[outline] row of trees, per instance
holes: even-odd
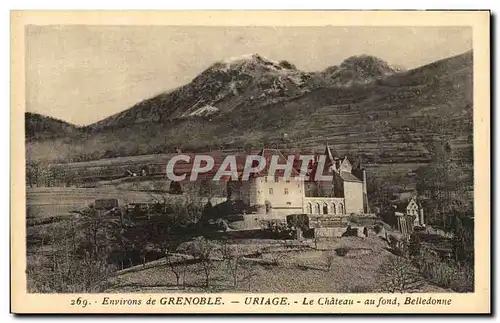
[[[188,265],[194,263],[198,264],[198,270],[204,280],[204,287],[209,288],[213,287],[214,272],[218,269],[222,269],[229,277],[234,288],[237,288],[242,281],[247,281],[255,275],[253,268],[243,261],[243,255],[237,245],[232,245],[226,240],[218,242],[207,239],[203,237],[198,237],[188,244],[188,247],[184,251],[186,256],[179,257],[179,255],[173,254],[166,251],[166,258],[167,268],[176,276],[176,287],[186,288],[187,281],[186,276]],[[190,258],[185,257],[190,256]]]
[[[408,242],[403,241],[397,244],[391,244],[391,251],[396,254],[382,264],[378,271],[380,278],[379,282],[383,292],[401,293],[418,291],[426,281],[433,283],[444,288],[448,288],[458,292],[474,292],[474,228],[469,219],[464,219],[457,216],[453,218],[452,232],[454,237],[450,243],[450,254],[445,251],[440,253],[430,245],[422,242],[419,234],[413,233]]]
[[[423,204],[427,224],[450,228],[453,215],[473,216],[473,201],[472,197],[473,187],[472,164],[465,160],[455,158],[455,154],[447,141],[433,141],[428,144],[428,149],[432,158],[430,163],[417,169],[411,177],[407,172],[396,169],[392,166],[386,171],[387,175],[375,174],[368,176],[367,184],[370,204],[381,209],[388,207],[399,198],[399,194],[414,184],[419,201]]]
[[[111,287],[110,279],[117,271],[126,267],[139,264],[139,257],[144,267],[148,256],[154,255],[155,259],[165,258],[167,270],[175,276],[175,282],[170,283],[180,288],[186,288],[188,282],[187,275],[192,277],[198,273],[203,279],[205,288],[212,288],[215,270],[222,269],[229,276],[233,287],[237,288],[242,281],[246,281],[254,275],[252,268],[243,262],[243,256],[238,247],[227,242],[215,242],[202,237],[195,238],[181,254],[176,254],[175,250],[179,242],[173,237],[164,234],[162,239],[157,239],[150,228],[135,228],[131,230],[116,230],[119,226],[116,222],[100,221],[94,218],[89,218],[51,224],[43,236],[45,249],[40,245],[32,245],[28,248],[27,275],[29,292],[53,293],[92,292],[102,292]]]
[[[147,212],[143,212],[138,209],[118,216],[104,215],[92,207],[85,210],[79,215],[69,219],[40,226],[31,227],[27,237],[28,255],[28,279],[32,290],[46,292],[78,291],[82,292],[99,290],[112,272],[162,257],[165,253],[165,243],[190,231],[201,218],[203,210],[201,204],[188,200],[180,199],[170,201],[166,208],[160,203]],[[169,247],[175,247],[170,242]]]
[[[450,233],[453,238],[451,240],[441,239],[430,241],[420,241],[427,235],[412,234],[408,242],[403,241],[397,244],[392,244],[392,249],[397,255],[386,261],[380,269],[380,281],[385,290],[391,292],[410,292],[418,289],[422,286],[424,279],[442,287],[452,289],[459,292],[470,292],[474,290],[474,213],[471,193],[473,188],[472,174],[467,171],[472,169],[471,160],[457,159],[448,142],[433,141],[428,144],[428,149],[432,157],[431,163],[416,170],[416,188],[419,200],[423,205],[425,212],[426,223],[435,226],[440,226]],[[389,202],[396,197],[398,192],[390,185],[380,184],[377,197],[379,200]]]
[[[453,220],[455,216],[465,216],[474,217],[472,194],[473,188],[472,167],[453,159],[453,152],[448,142],[438,142],[432,144],[429,149],[433,157],[430,164],[424,167],[419,168],[416,172],[418,178],[416,189],[421,199],[425,204],[426,218],[429,223],[439,225],[453,230]]]
[[[79,219],[71,219],[67,221],[57,222],[37,228],[38,232],[33,236],[28,236],[27,267],[28,291],[33,292],[98,292],[104,289],[106,280],[116,270],[116,266],[110,263],[107,258],[113,245],[107,242],[118,227],[117,223],[86,215]]]

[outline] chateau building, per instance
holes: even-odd
[[[366,186],[366,173],[360,162],[355,166],[345,157],[341,158],[326,145],[324,153],[324,170],[319,169],[321,155],[316,155],[314,161],[308,166],[308,174],[310,179],[306,180],[300,176],[300,166],[295,164],[290,178],[286,179],[278,171],[274,174],[268,174],[271,157],[278,155],[278,164],[287,164],[287,159],[278,149],[262,149],[258,154],[266,159],[266,167],[260,172],[250,177],[249,181],[228,183],[228,190],[232,200],[240,200],[260,214],[265,214],[273,218],[281,218],[291,214],[297,214],[302,213],[314,215],[339,216],[367,213],[368,205]],[[321,170],[323,175],[330,175],[334,179],[329,181],[315,181],[315,173]]]

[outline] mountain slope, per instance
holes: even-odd
[[[377,68],[364,74],[374,78],[372,82],[354,83],[349,86],[331,86],[323,84],[310,84],[314,76],[296,70],[290,63],[274,62],[253,56],[216,63],[186,86],[139,103],[133,108],[95,124],[85,134],[45,143],[58,146],[57,155],[53,155],[53,150],[44,148],[42,143],[32,145],[31,152],[35,158],[65,161],[87,160],[105,157],[174,152],[179,147],[186,151],[201,151],[226,149],[258,149],[264,147],[307,150],[318,149],[327,141],[341,154],[357,152],[366,155],[368,161],[373,163],[424,162],[429,161],[428,146],[434,140],[448,140],[456,150],[457,154],[469,160],[472,140],[472,53],[468,52],[415,69],[392,74],[382,65],[375,64]]]
[[[167,92],[139,103],[129,109],[91,125],[91,129],[103,129],[107,127],[124,126],[137,123],[150,122],[159,122],[186,117],[192,114],[196,116],[198,110],[212,110],[211,114],[215,112],[226,112],[242,106],[259,105],[303,94],[309,90],[307,82],[311,75],[298,70],[291,64],[285,61],[277,62],[269,60],[257,54],[252,54],[217,62],[209,67],[189,83],[176,89],[171,92]]]
[[[251,54],[227,59],[215,63],[186,85],[141,102],[127,110],[105,119],[91,126],[92,129],[102,130],[108,127],[120,127],[142,122],[159,122],[193,116],[204,116],[228,112],[238,109],[257,109],[264,105],[280,102],[303,95],[317,88],[326,87],[346,87],[356,84],[367,84],[381,77],[395,73],[397,69],[390,67],[386,62],[374,57],[365,55],[349,57],[339,66],[335,66],[318,73],[308,73],[300,71],[292,64],[286,61],[272,61],[258,54]]]
[[[78,127],[74,125],[64,121],[54,118],[35,113],[26,112],[25,115],[25,128],[26,138],[29,140],[40,140],[53,138],[58,137],[70,136],[76,133]]]

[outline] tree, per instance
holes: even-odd
[[[243,275],[241,281],[243,281],[247,283],[247,289],[250,290],[252,285],[253,278],[257,276],[258,274],[256,268],[252,263],[248,262],[246,263],[242,263],[241,267]]]
[[[197,237],[190,246],[189,251],[190,254],[201,263],[202,269],[205,279],[205,287],[208,288],[210,287],[211,275],[215,267],[215,260],[214,258],[219,247],[217,244],[203,237]]]
[[[57,186],[61,184],[64,178],[65,174],[65,169],[62,167],[54,165],[50,165],[52,166],[47,167],[44,172],[46,184],[46,186],[50,187],[53,186]]]
[[[386,261],[382,263],[377,272],[379,278],[378,282],[380,286],[381,292],[400,293],[404,293],[417,291],[422,285],[422,280],[417,270],[408,259],[400,256],[390,256]]]
[[[224,261],[225,261],[226,267],[232,279],[234,287],[237,287],[238,283],[239,272],[241,268],[241,261],[243,257],[238,249],[237,245],[230,245],[226,240],[222,248],[222,252]]]
[[[166,254],[166,261],[167,265],[172,273],[175,275],[176,279],[176,286],[179,287],[180,285],[180,281],[181,273],[182,273],[181,269],[178,265],[178,264],[175,260],[175,256],[168,252]],[[184,282],[183,280],[183,285],[185,285],[185,281]],[[185,277],[184,276],[184,281],[185,279]]]
[[[219,190],[219,188],[216,184],[216,182],[211,179],[201,179],[199,182],[199,196],[211,198],[217,194]]]
[[[367,182],[367,193],[368,193],[371,206],[376,206],[382,209],[384,207],[392,200],[394,196],[396,191],[396,186],[392,185],[389,179],[375,176],[369,176]]]
[[[408,248],[409,256],[412,258],[418,257],[420,254],[420,252],[421,244],[419,235],[418,235],[414,233],[410,235],[410,238]]]
[[[469,199],[464,192],[468,192],[473,187],[472,176],[467,176],[463,166],[451,159],[452,149],[448,142],[432,142],[428,143],[428,149],[431,155],[431,162],[426,166],[416,170],[418,180],[416,186],[418,193],[425,201],[428,222],[431,224],[438,224],[450,228],[453,215],[458,213],[472,212]]]
[[[33,161],[29,161],[27,158],[26,163],[26,170],[25,168],[26,174],[26,184],[27,184],[32,188],[34,185],[39,186],[40,182],[41,172],[41,167],[39,162]]]
[[[140,253],[142,260],[143,267],[145,267],[147,260],[147,255],[151,252],[156,250],[156,249],[155,245],[151,242],[143,242],[140,249]]]
[[[83,239],[82,243],[83,247],[89,254],[95,258],[104,257],[108,255],[116,242],[118,242],[117,235],[123,229],[121,221],[118,217],[108,217],[101,214],[92,205],[88,208],[79,212],[80,216],[78,223],[79,230],[83,233]]]
[[[169,192],[170,194],[174,194],[178,195],[183,193],[183,191],[180,183],[176,181],[171,181],[170,186]]]
[[[180,283],[181,274],[183,274],[183,287],[185,287],[185,278],[187,267],[187,260],[184,256],[183,260],[184,266],[181,268],[179,265],[179,259],[175,255],[170,252],[172,245],[170,238],[167,236],[165,241],[161,243],[161,248],[165,254],[165,259],[168,267],[173,274],[176,278],[176,286],[179,287]]]
[[[105,290],[107,281],[116,269],[115,267],[107,262],[107,255],[105,252],[101,257],[91,254],[87,249],[86,235],[82,233],[82,221],[79,219],[64,222],[52,223],[50,227],[51,234],[49,243],[52,247],[50,253],[44,257],[37,257],[36,250],[28,249],[27,271],[28,287],[30,292],[47,292],[68,293],[101,292]]]
[[[332,268],[335,260],[335,256],[334,252],[331,251],[333,250],[326,250],[323,255],[324,259],[325,259],[326,271],[330,271]]]
[[[472,219],[466,222],[459,217],[455,215],[453,226],[453,231],[454,235],[452,245],[453,254],[454,258],[457,263],[461,263],[474,264],[474,224]]]

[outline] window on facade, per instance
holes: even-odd
[[[290,180],[288,179],[287,178],[286,183],[290,183]]]
[[[312,204],[310,203],[308,203],[307,208],[307,212],[310,214],[314,213],[312,211]]]
[[[269,188],[269,194],[272,195],[273,193],[273,188]]]
[[[268,176],[264,177],[264,180],[267,184],[268,179],[267,181],[267,177]]]
[[[325,203],[323,206],[323,214],[328,214],[328,207]]]
[[[289,194],[289,192],[288,188],[284,188],[284,194],[287,195]]]
[[[287,205],[291,205],[291,202],[286,202]]]
[[[279,176],[277,175],[275,175],[274,180],[276,182],[280,181],[279,180]]]

